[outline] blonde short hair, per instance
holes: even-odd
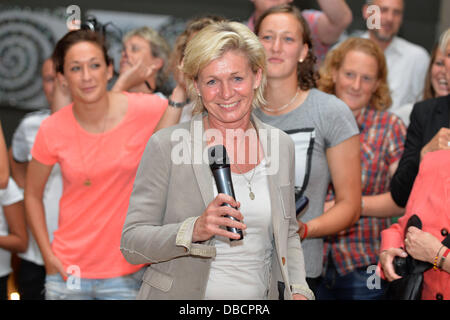
[[[187,90],[190,97],[194,104],[193,114],[197,114],[205,111],[201,98],[197,94],[194,83],[198,78],[199,73],[211,62],[221,57],[227,52],[234,50],[241,52],[248,58],[251,69],[255,74],[260,68],[262,72],[261,84],[256,90],[252,105],[255,108],[265,104],[264,93],[266,82],[266,59],[264,49],[257,36],[246,26],[237,22],[218,22],[210,25],[204,28],[200,31],[188,42],[185,52],[182,71],[185,73]]]
[[[335,94],[335,84],[333,78],[333,72],[339,70],[347,53],[354,50],[363,52],[375,58],[377,62],[378,68],[377,80],[380,81],[378,88],[373,94],[369,102],[370,107],[380,111],[386,110],[392,103],[389,88],[387,81],[387,64],[383,52],[377,44],[371,40],[362,38],[349,38],[327,54],[323,65],[320,70],[320,79],[318,83],[318,89],[331,94]]]
[[[158,72],[156,79],[156,89],[160,90],[165,86],[168,77],[169,61],[169,57],[171,53],[171,49],[170,46],[164,38],[156,31],[148,27],[144,26],[130,31],[123,36],[123,42],[125,42],[134,36],[138,36],[144,39],[149,42],[151,50],[152,55],[157,58],[160,58],[164,61],[163,66]]]

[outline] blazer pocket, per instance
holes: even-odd
[[[160,290],[164,292],[168,292],[171,288],[173,283],[173,277],[170,276],[149,266],[146,271],[143,277],[143,282],[150,286]]]
[[[292,185],[288,184],[289,185],[278,186],[279,197],[281,201],[281,206],[283,213],[283,217],[286,219],[290,219],[294,207],[293,206],[295,202],[294,199],[294,189]]]

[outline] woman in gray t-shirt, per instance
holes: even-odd
[[[314,291],[315,283],[314,278],[318,278],[322,273],[323,243],[322,237],[340,232],[355,223],[359,217],[361,208],[361,196],[359,130],[350,110],[345,103],[333,96],[314,89],[316,85],[315,58],[312,52],[309,29],[298,8],[288,5],[271,8],[263,14],[257,24],[255,30],[266,50],[267,62],[267,71],[266,106],[254,111],[255,115],[265,122],[281,129],[290,134],[296,145],[296,167],[295,180],[299,195],[305,195],[310,201],[299,222],[299,232],[305,257],[306,271],[310,286]],[[324,203],[328,186],[332,179],[336,191],[336,205],[324,213]]]

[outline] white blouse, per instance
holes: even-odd
[[[250,300],[267,299],[270,279],[273,248],[273,234],[270,197],[264,159],[256,168],[252,180],[253,170],[242,174],[232,173],[232,180],[236,198],[241,204],[240,210],[244,218],[247,229],[243,231],[244,239],[237,241],[231,241],[227,238],[215,236],[216,257],[212,261],[205,295],[205,299]],[[251,178],[251,189],[255,196],[254,200],[250,200],[248,182]],[[217,189],[213,179],[215,197],[217,194]]]

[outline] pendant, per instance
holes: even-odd
[[[255,197],[254,193],[250,190],[249,196],[252,201],[253,199],[254,201]]]
[[[89,178],[85,180],[83,184],[85,185],[83,186],[91,186],[91,182]]]

